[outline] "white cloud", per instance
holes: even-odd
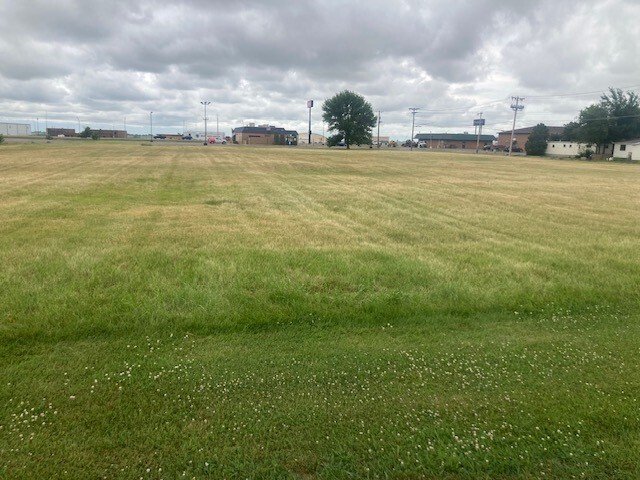
[[[640,84],[640,61],[635,51],[640,34],[640,7],[635,0],[506,2],[496,0],[452,1],[420,0],[328,0],[216,1],[196,0],[169,3],[158,0],[79,1],[0,0],[1,15],[0,109],[12,120],[32,121],[48,112],[54,123],[76,128],[78,118],[97,127],[127,122],[130,132],[147,132],[148,111],[154,111],[154,128],[171,131],[202,122],[199,100],[209,100],[225,131],[250,120],[306,130],[306,99],[315,99],[313,130],[321,132],[320,102],[346,87],[364,95],[383,115],[382,134],[407,139],[410,129],[409,107],[422,107],[418,118],[422,131],[470,131],[472,119],[482,110],[490,133],[510,127],[512,115],[509,105],[511,94],[526,97],[521,126],[538,123],[561,124],[573,119],[581,108],[598,99],[599,94],[559,97],[551,94],[588,92]]]

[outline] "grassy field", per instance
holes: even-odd
[[[640,166],[423,152],[219,147],[103,142],[53,144],[4,144],[0,154],[0,479],[56,478],[288,478],[297,479],[388,478],[640,478]]]

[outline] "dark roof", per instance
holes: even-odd
[[[416,134],[414,138],[420,141],[429,141],[427,140],[436,141],[477,141],[477,135],[465,133],[460,134],[438,133],[422,133],[420,134]],[[480,141],[487,141],[491,142],[495,140],[495,137],[492,135],[480,135]]]
[[[550,135],[562,135],[564,131],[564,126],[547,126]],[[516,129],[514,130],[514,134],[531,134],[535,127],[533,126],[531,127],[527,127]],[[498,132],[501,134],[511,134],[511,130],[505,130],[507,131]]]
[[[270,134],[274,134],[297,135],[297,132],[292,130],[287,130],[281,127],[277,127],[269,126],[270,127],[262,126],[245,126],[239,127],[233,129],[232,134],[241,133],[249,133]]]

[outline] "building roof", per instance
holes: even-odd
[[[436,141],[476,141],[478,136],[473,134],[465,133],[460,134],[438,133],[420,133],[422,134],[417,134],[413,137],[420,141],[429,141],[427,140]],[[480,141],[494,141],[495,137],[492,135],[480,135]]]
[[[550,135],[562,135],[564,131],[564,126],[547,126]],[[514,130],[514,134],[531,134],[535,126],[527,127],[516,129]],[[511,134],[511,130],[508,130],[499,132],[499,134]]]

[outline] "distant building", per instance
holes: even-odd
[[[105,130],[99,129],[97,130],[91,129],[91,134],[97,133],[100,138],[111,138],[126,139],[128,135],[126,131],[122,130]]]
[[[528,140],[530,135],[535,127],[524,127],[526,128],[514,129],[514,140],[513,145],[523,148]],[[511,130],[503,131],[498,133],[498,145],[509,146],[511,139]],[[550,136],[559,138],[563,135],[564,127],[552,126],[547,126]]]
[[[587,145],[583,144],[573,141],[547,141],[547,147],[545,155],[554,156],[571,156],[575,157],[581,152],[587,149]]]
[[[7,136],[31,136],[31,124],[9,123],[0,123],[0,135]]]
[[[633,139],[635,140],[630,140],[615,142],[612,156],[616,158],[632,160],[640,160],[640,139]]]
[[[78,136],[74,129],[58,128],[46,128],[47,136],[56,137],[64,136],[65,137],[74,137]]]
[[[379,142],[381,146],[387,146],[390,140],[388,136],[383,136],[377,137],[379,136],[375,135],[373,136],[372,137],[372,143],[375,147]]]
[[[311,138],[311,145],[327,145],[327,138],[320,134],[312,133]],[[301,144],[307,145],[308,143],[308,132],[298,135],[298,144],[303,145]]]
[[[236,128],[232,132],[232,139],[233,143],[248,145],[298,145],[298,135],[297,131],[289,130],[279,127],[268,125],[255,126],[254,123],[250,125]]]
[[[475,149],[477,144],[478,136],[473,134],[465,133],[460,134],[438,133],[421,134],[423,133],[415,135],[414,139],[425,144],[426,148],[443,149],[447,148],[456,149]],[[494,142],[495,138],[493,135],[480,135],[480,148],[486,145],[490,145]]]

